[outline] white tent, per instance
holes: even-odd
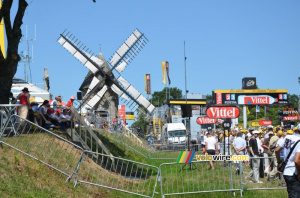
[[[44,98],[48,100],[50,100],[50,93],[47,91],[43,89],[36,86],[37,85],[32,84],[20,79],[15,78],[14,77],[12,86],[11,91],[12,92],[14,97],[16,97],[22,92],[21,90],[25,87],[27,87],[29,91],[30,95],[30,97],[40,97]]]

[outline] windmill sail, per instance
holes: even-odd
[[[116,69],[117,72],[120,73],[123,71],[130,62],[139,52],[147,42],[148,41],[146,37],[137,29],[133,31],[133,32],[127,39],[114,54],[110,60],[110,65],[111,63],[112,69],[110,70]]]

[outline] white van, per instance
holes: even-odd
[[[176,145],[182,144],[186,144],[187,138],[187,134],[185,125],[182,123],[168,123],[164,125],[162,129],[162,140],[164,144],[178,144]]]

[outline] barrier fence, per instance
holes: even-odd
[[[65,175],[70,179],[72,177],[74,168],[78,163],[78,162],[81,157],[83,150],[82,148],[58,135],[16,115],[12,115],[6,123],[3,129],[3,132],[0,137],[1,143],[2,143],[44,164],[56,170]]]
[[[231,162],[213,162],[214,166],[214,170],[210,170],[209,162],[192,162],[188,164],[176,163],[165,163],[160,165],[161,177],[161,193],[162,197],[167,195],[190,194],[212,192],[231,191],[234,195],[237,190],[238,191],[242,192],[241,183],[241,177],[236,170],[237,166],[236,166]],[[238,167],[240,166],[238,163]]]
[[[251,179],[247,180],[247,177],[258,160],[261,162],[259,167],[260,171],[268,170],[269,172],[276,171],[276,164],[274,164],[274,156],[270,157],[262,157],[251,159],[249,167],[245,162],[237,163],[233,161],[229,162],[217,161],[213,162],[214,166],[214,170],[210,170],[209,162],[206,161],[192,162],[188,164],[174,163],[163,163],[159,167],[143,163],[133,161],[97,152],[88,151],[79,146],[56,134],[16,115],[12,115],[1,129],[0,142],[42,163],[67,176],[67,181],[70,181],[73,177],[75,186],[79,183],[92,185],[116,190],[135,195],[146,197],[153,197],[156,191],[156,187],[160,182],[160,191],[161,197],[175,195],[214,192],[231,192],[234,194],[239,191],[242,196],[243,191],[248,190],[271,190],[286,189],[281,175],[275,174],[275,177],[269,177],[263,174],[259,175],[261,183],[251,182]],[[151,145],[145,148],[132,143],[129,138],[121,134],[112,134],[123,143],[129,145],[134,149],[138,150],[141,154],[153,159],[177,159],[182,148],[175,146],[155,148]],[[201,151],[196,151],[196,155],[201,154]]]
[[[110,156],[108,155],[92,152],[84,151],[83,159],[80,164],[78,168],[78,174],[75,178],[75,186],[77,182],[99,186],[120,191],[145,197],[153,197],[157,183],[159,172],[158,167],[146,164],[124,159],[116,157],[112,161]]]

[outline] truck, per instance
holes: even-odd
[[[187,134],[185,125],[182,123],[166,123],[162,128],[162,138],[161,136],[164,145],[182,145],[187,143]]]

